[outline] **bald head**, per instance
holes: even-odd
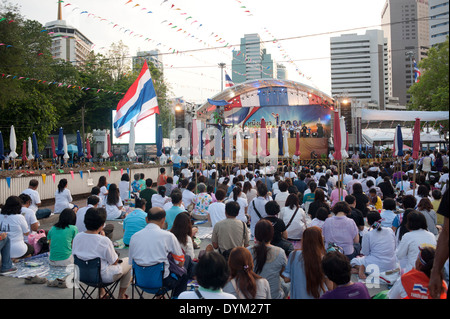
[[[147,214],[147,218],[149,222],[157,222],[155,223],[162,221],[166,216],[166,212],[160,207],[152,207]]]

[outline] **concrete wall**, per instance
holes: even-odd
[[[91,171],[84,170],[81,177],[80,172],[74,172],[73,179],[71,174],[55,174],[55,182],[54,182],[51,174],[47,173],[45,179],[45,184],[42,176],[11,177],[10,187],[5,178],[0,179],[0,205],[4,204],[6,199],[10,196],[18,196],[27,188],[30,180],[35,179],[39,181],[38,191],[40,195],[41,200],[53,199],[58,186],[59,181],[65,177],[68,181],[68,188],[73,195],[87,194],[91,192],[92,187],[97,185],[99,177],[103,175],[107,177],[107,182],[119,184],[121,177],[121,170],[111,170],[110,176],[107,169],[103,170]],[[158,176],[160,166],[157,166],[149,168],[141,168],[138,166],[133,166],[130,171],[130,180],[133,181],[133,175],[137,173],[144,173],[146,178],[152,178],[155,184]],[[173,171],[171,166],[164,166],[166,169],[166,174],[171,176]],[[93,186],[88,183],[88,179],[92,179]],[[126,167],[122,172],[127,173]]]

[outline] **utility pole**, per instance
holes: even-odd
[[[223,84],[224,86],[224,78],[223,71],[226,66],[226,64],[224,63],[219,63],[218,65],[220,69],[221,67],[221,91],[225,90],[224,89]]]

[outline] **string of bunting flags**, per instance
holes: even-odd
[[[83,179],[83,174],[87,172],[89,176],[92,169],[93,171],[98,170],[94,167],[91,167],[90,169],[83,172],[82,170],[78,171],[78,173],[81,179]],[[26,173],[32,176],[35,175],[35,171],[27,171],[23,170],[21,171],[17,171],[20,173],[16,176],[19,177]],[[10,187],[11,189],[11,185],[12,177],[9,176],[5,178],[9,189]],[[43,173],[42,172],[41,177],[44,184],[45,184],[47,179],[47,174]],[[51,175],[54,184],[56,184],[56,173],[51,173],[50,177]],[[75,171],[71,170],[69,172],[71,176],[72,180],[76,179],[75,178]],[[58,173],[62,174],[66,174],[68,173],[61,169],[58,169]],[[110,178],[112,170],[113,169],[108,169],[107,171]],[[120,170],[122,176],[124,173],[124,169],[122,168]],[[118,168],[114,166],[114,170],[118,170]],[[127,172],[129,173],[129,168],[127,168]],[[104,170],[103,167],[102,170]]]

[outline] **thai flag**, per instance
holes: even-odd
[[[415,83],[417,83],[421,80],[419,78],[421,75],[421,73],[418,67],[417,68],[417,64],[415,60],[414,61],[414,79]]]
[[[133,84],[128,90],[123,99],[118,103],[116,115],[114,119],[114,126],[115,136],[118,138],[129,133],[130,131],[130,125],[131,121],[134,121],[135,125],[144,119],[156,113],[159,114],[159,110],[157,98],[148,66],[146,60],[145,62],[139,76]]]
[[[233,87],[234,85],[234,84],[231,79],[229,75],[225,72],[225,80],[227,89],[229,87]]]
[[[428,291],[427,287],[425,287],[421,284],[414,284],[413,289],[413,291],[419,291],[421,293],[426,294]]]

